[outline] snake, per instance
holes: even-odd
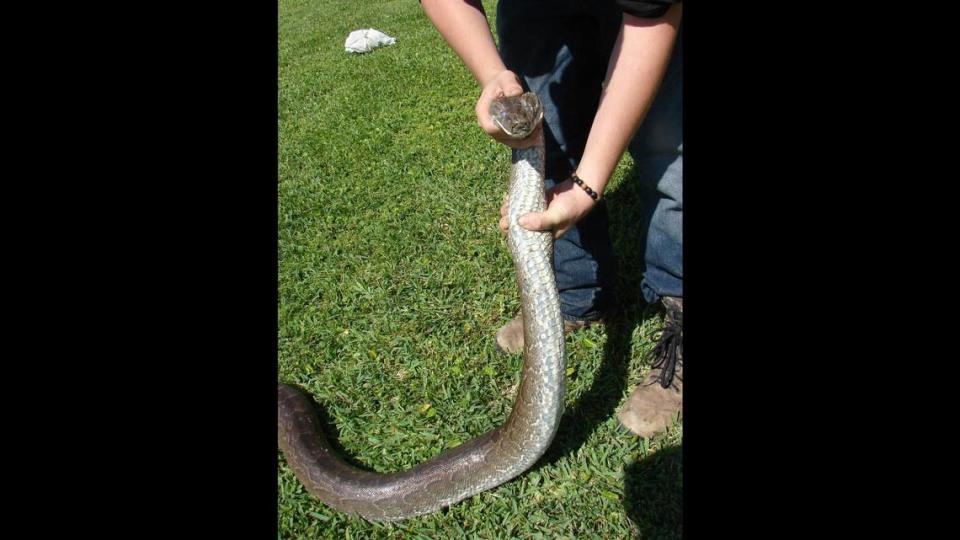
[[[563,323],[552,264],[553,238],[551,231],[528,231],[518,224],[519,217],[530,212],[542,212],[546,207],[544,179],[544,148],[542,132],[538,132],[532,146],[512,151],[508,196],[508,241],[519,291],[524,338],[521,378],[511,413],[501,425],[409,469],[385,474],[364,470],[349,463],[333,449],[323,431],[316,407],[309,394],[298,386],[278,382],[278,444],[291,470],[309,493],[340,512],[358,515],[372,522],[391,522],[431,513],[506,483],[526,471],[546,452],[556,434],[563,410],[565,375]],[[544,107],[535,93],[528,92],[518,96],[500,96],[490,104],[491,120],[509,139],[526,139],[541,124]]]

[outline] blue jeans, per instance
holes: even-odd
[[[496,26],[505,65],[520,76],[526,90],[535,92],[543,102],[546,155],[546,184],[548,188],[566,179],[579,163],[598,106],[608,61],[620,27],[622,13],[614,2],[580,0],[548,1],[501,0],[497,7]],[[642,211],[636,225],[645,229],[645,267],[641,288],[646,301],[655,302],[662,296],[682,296],[682,40],[680,36],[657,98],[629,147],[640,181],[644,183]],[[600,317],[613,307],[616,264],[608,229],[608,215],[604,199],[572,229],[554,243],[554,265],[564,318],[590,320]]]

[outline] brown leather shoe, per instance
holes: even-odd
[[[524,343],[523,338],[523,324],[522,315],[518,315],[498,330],[495,337],[495,342],[498,350],[507,354],[512,354],[522,352]],[[603,324],[603,319],[586,321],[578,320],[574,321],[564,319],[564,334],[568,334],[574,331],[589,327],[595,324]]]
[[[661,301],[666,308],[665,324],[652,354],[654,358],[652,369],[643,382],[633,393],[618,414],[618,418],[621,424],[635,434],[644,437],[650,438],[663,431],[672,424],[674,419],[682,418],[682,298],[664,297]]]

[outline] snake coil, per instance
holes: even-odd
[[[525,337],[522,375],[515,404],[510,415],[502,425],[406,471],[384,474],[361,470],[351,465],[333,451],[323,433],[318,416],[308,395],[298,388],[278,383],[278,443],[290,467],[308,491],[330,506],[344,512],[358,514],[371,521],[392,521],[430,513],[506,482],[527,470],[543,455],[555,436],[562,411],[564,395],[564,342],[559,300],[551,262],[553,243],[551,232],[531,232],[519,226],[516,220],[526,213],[543,211],[546,206],[544,190],[544,151],[542,135],[537,134],[538,143],[529,148],[513,150],[508,201],[509,245],[515,267],[520,294]],[[534,93],[498,98],[491,105],[492,120],[509,137],[521,139],[532,133],[542,120],[542,105]]]

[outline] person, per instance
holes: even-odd
[[[482,90],[474,108],[480,127],[492,138],[508,146],[522,148],[544,140],[547,210],[520,217],[520,225],[530,230],[552,230],[555,238],[554,268],[566,333],[603,322],[614,307],[613,279],[615,266],[603,193],[624,151],[630,151],[647,193],[637,225],[646,228],[642,293],[648,303],[663,303],[666,323],[654,349],[653,368],[617,415],[622,425],[639,436],[651,437],[667,428],[682,412],[682,6],[678,0],[556,0],[550,2],[499,0],[495,27],[501,43],[498,52],[480,0],[420,0],[426,15],[473,75]],[[489,105],[495,97],[519,95],[526,90],[535,92],[545,106],[542,127],[522,141],[509,140],[490,120]],[[496,333],[496,346],[509,354],[523,349],[522,320],[518,315]],[[501,209],[500,229],[507,231],[505,204]]]

